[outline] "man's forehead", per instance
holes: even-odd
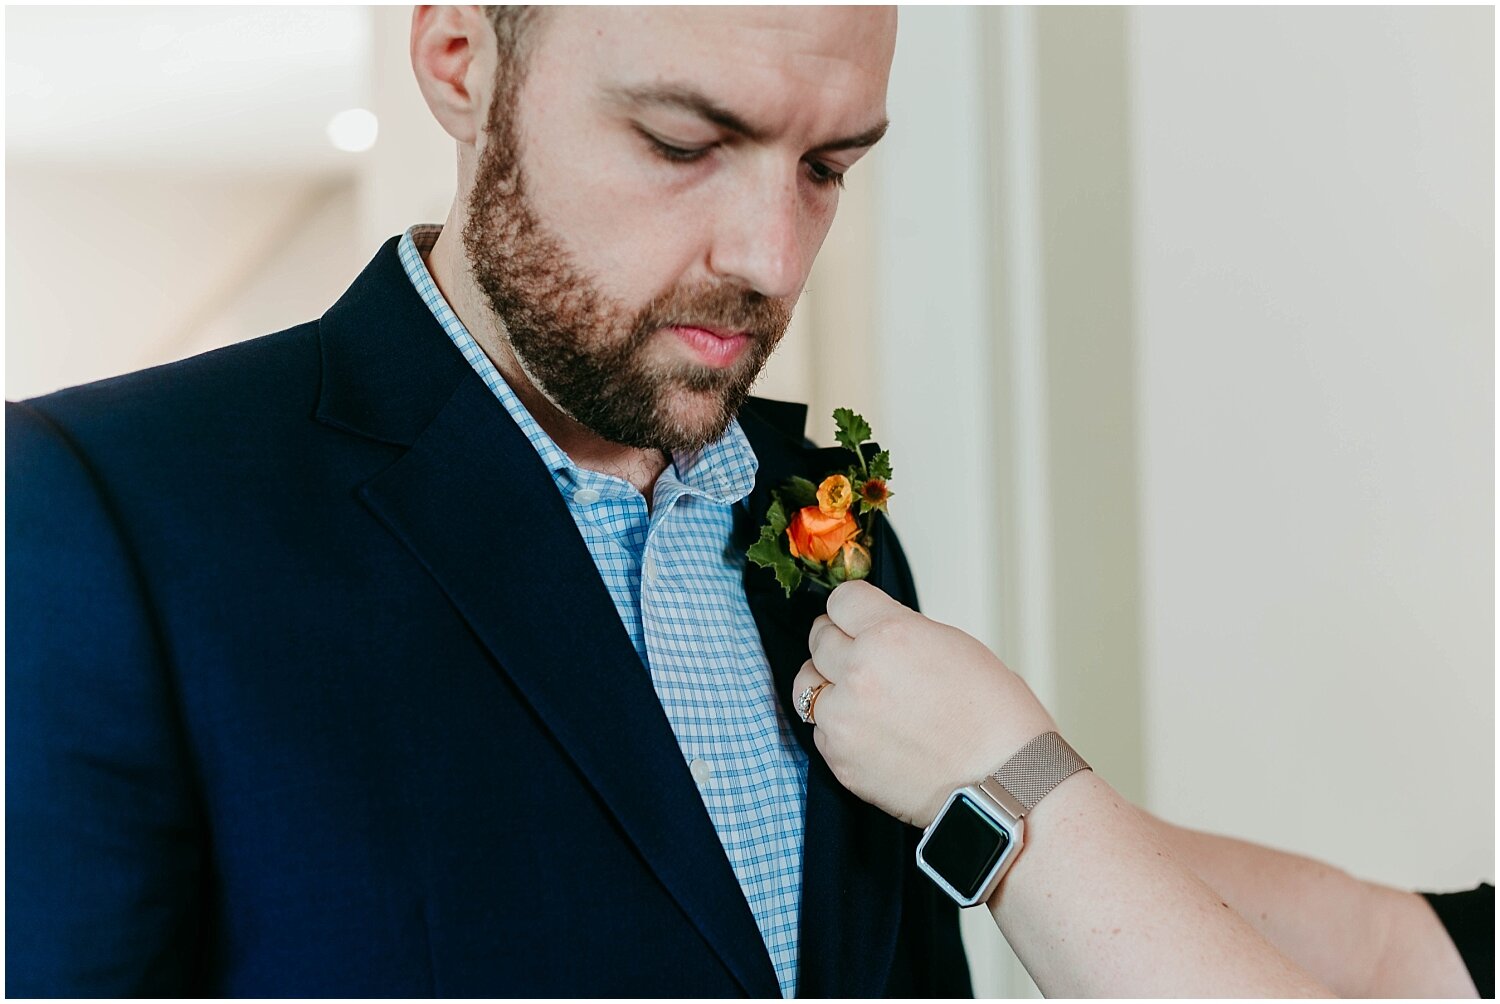
[[[685,35],[705,44],[757,45],[757,36],[776,38],[790,47],[814,47],[888,64],[894,45],[896,21],[895,7],[865,6],[592,6],[574,5],[546,8],[549,21],[618,41],[628,38],[638,43],[637,53],[649,48],[670,49]]]
[[[546,56],[563,70],[588,76],[605,100],[691,96],[729,112],[751,126],[768,125],[800,112],[806,117],[819,112],[842,121],[826,124],[864,132],[883,121],[884,100],[895,36],[894,8],[827,7],[779,8],[747,7],[571,7],[550,9]]]

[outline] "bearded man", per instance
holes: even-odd
[[[891,10],[419,8],[413,20],[412,61],[427,105],[458,145],[459,191],[447,223],[393,238],[321,320],[194,359],[8,407],[7,993],[22,996],[950,996],[970,993],[953,907],[912,865],[915,832],[842,790],[783,696],[804,659],[818,595],[784,598],[769,571],[744,565],[742,530],[758,526],[776,484],[843,465],[805,446],[802,409],[745,398],[780,337],[834,214],[842,176],[881,135],[896,17]],[[910,605],[912,581],[895,539],[882,527],[871,579]]]

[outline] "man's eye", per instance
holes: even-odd
[[[826,186],[834,186],[842,188],[844,184],[844,173],[818,161],[809,161],[808,165],[811,178],[815,185]]]
[[[650,133],[641,130],[641,135],[645,138],[653,151],[659,156],[671,162],[682,163],[692,162],[700,159],[712,149],[712,145],[696,148],[684,148],[666,142]]]

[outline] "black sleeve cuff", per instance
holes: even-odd
[[[1474,889],[1455,893],[1423,893],[1457,947],[1481,998],[1495,998],[1495,887],[1486,883]]]

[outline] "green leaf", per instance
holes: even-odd
[[[780,564],[776,566],[776,578],[783,587],[788,600],[801,583],[802,575],[793,564]]]
[[[785,554],[781,549],[778,541],[767,533],[763,527],[761,539],[749,547],[746,553],[748,559],[762,567],[775,567],[784,557],[789,559],[790,555]]]
[[[893,477],[889,451],[882,450],[873,457],[869,462],[870,477],[884,481],[888,481]]]
[[[760,528],[760,539],[747,550],[747,558],[759,566],[773,569],[778,583],[782,585],[788,598],[801,582],[802,574],[788,549],[783,546],[784,535],[788,522],[785,510],[778,497],[767,510],[767,523]]]
[[[839,408],[834,411],[833,416],[837,426],[836,439],[840,444],[858,456],[862,456],[859,446],[870,438],[872,430],[863,417],[846,408]]]
[[[782,492],[785,496],[789,506],[794,510],[817,505],[817,486],[810,480],[800,477],[791,477],[782,487]]]
[[[762,537],[764,540],[766,528],[770,530],[772,539],[778,538],[787,528],[789,520],[780,498],[773,495],[773,501],[767,512],[767,526],[762,528]]]
[[[762,529],[762,538],[748,549],[747,557],[759,566],[771,568],[774,572],[777,580],[782,586],[788,598],[801,582],[802,573],[791,555],[782,549],[778,538],[770,533],[768,527]]]

